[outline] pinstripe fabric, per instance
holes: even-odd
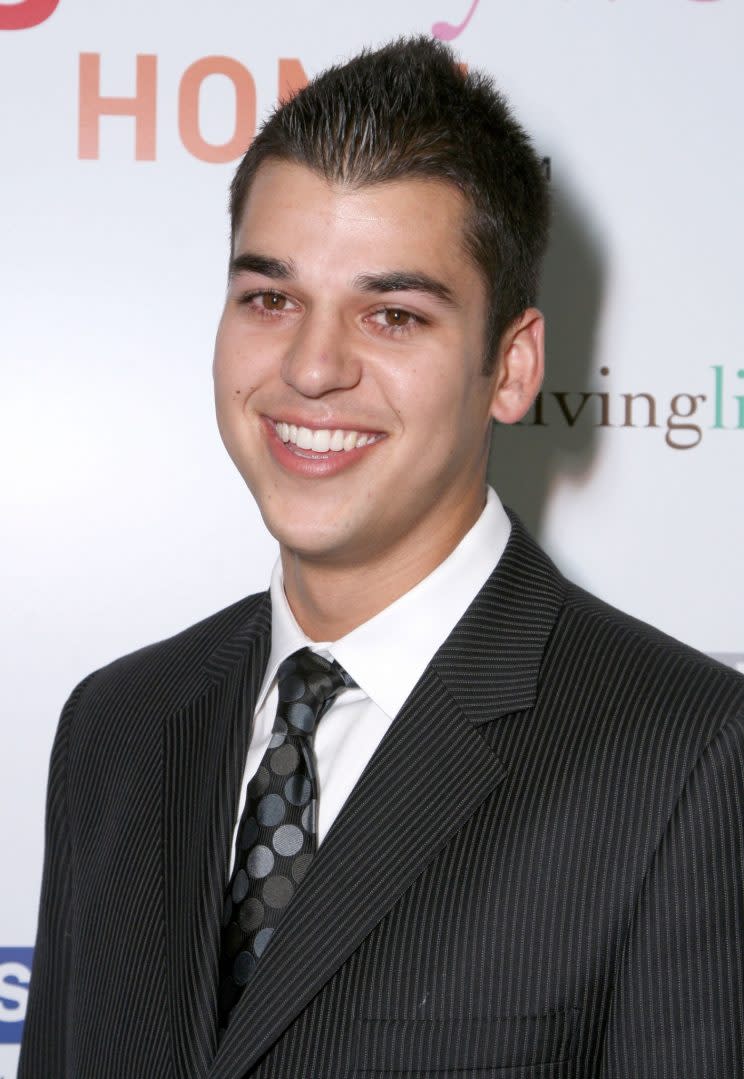
[[[214,1049],[210,981],[216,966],[209,947],[214,931],[210,920],[223,881],[209,877],[223,873],[247,732],[242,704],[245,688],[260,680],[269,641],[270,609],[265,596],[240,603],[169,641],[139,651],[90,676],[73,694],[64,711],[54,748],[49,790],[46,855],[38,937],[19,1074],[39,1078],[199,1075]],[[210,1001],[208,1015],[197,1013],[194,1002]],[[244,678],[252,650],[257,654],[248,679]],[[229,762],[223,776],[215,776],[222,758]],[[218,728],[210,739],[204,728]]]
[[[744,1073],[744,687],[741,677],[567,584],[515,521],[511,541],[495,573],[439,652],[383,740],[330,831],[238,1006],[227,1035],[216,1051],[214,1006],[220,906],[250,716],[267,657],[270,622],[267,597],[251,597],[180,635],[98,671],[76,690],[63,712],[50,769],[46,856],[40,922],[20,1078],[337,1079],[364,1076],[553,1079],[734,1079]]]

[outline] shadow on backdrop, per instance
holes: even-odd
[[[594,358],[596,334],[602,305],[604,272],[599,245],[591,224],[569,191],[553,181],[553,220],[550,245],[545,263],[539,306],[546,317],[546,374],[544,386],[543,426],[536,424],[534,407],[520,425],[509,426],[494,424],[487,476],[504,503],[518,513],[534,537],[540,540],[544,515],[554,478],[586,474],[591,469],[598,433],[587,413],[581,412],[582,398],[597,383]],[[563,399],[563,410],[553,395],[556,391]]]

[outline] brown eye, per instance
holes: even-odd
[[[398,309],[387,308],[385,311],[385,320],[387,325],[397,327],[405,326],[410,322],[412,315],[408,312]]]
[[[286,297],[281,294],[273,292],[266,292],[262,294],[262,299],[263,307],[268,310],[275,311],[283,310],[287,302]]]

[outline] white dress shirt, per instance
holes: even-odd
[[[256,772],[270,741],[278,699],[276,676],[281,661],[304,646],[340,662],[359,687],[344,690],[318,724],[314,742],[319,786],[317,836],[320,845],[381,740],[434,655],[469,606],[497,564],[509,538],[511,524],[496,493],[489,487],[486,504],[480,517],[449,556],[424,579],[382,611],[335,642],[315,642],[308,639],[298,625],[285,597],[281,561],[277,561],[271,577],[272,629],[270,657],[257,701],[232,847],[234,857],[236,833],[245,802],[247,784]]]

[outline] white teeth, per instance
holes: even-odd
[[[278,436],[285,443],[289,442],[302,449],[320,453],[347,451],[357,448],[361,448],[378,440],[379,435],[349,431],[341,429],[312,429],[302,426],[298,426],[277,420],[274,425]]]
[[[313,430],[312,437],[312,449],[317,452],[326,452],[330,449],[331,433],[328,429]]]

